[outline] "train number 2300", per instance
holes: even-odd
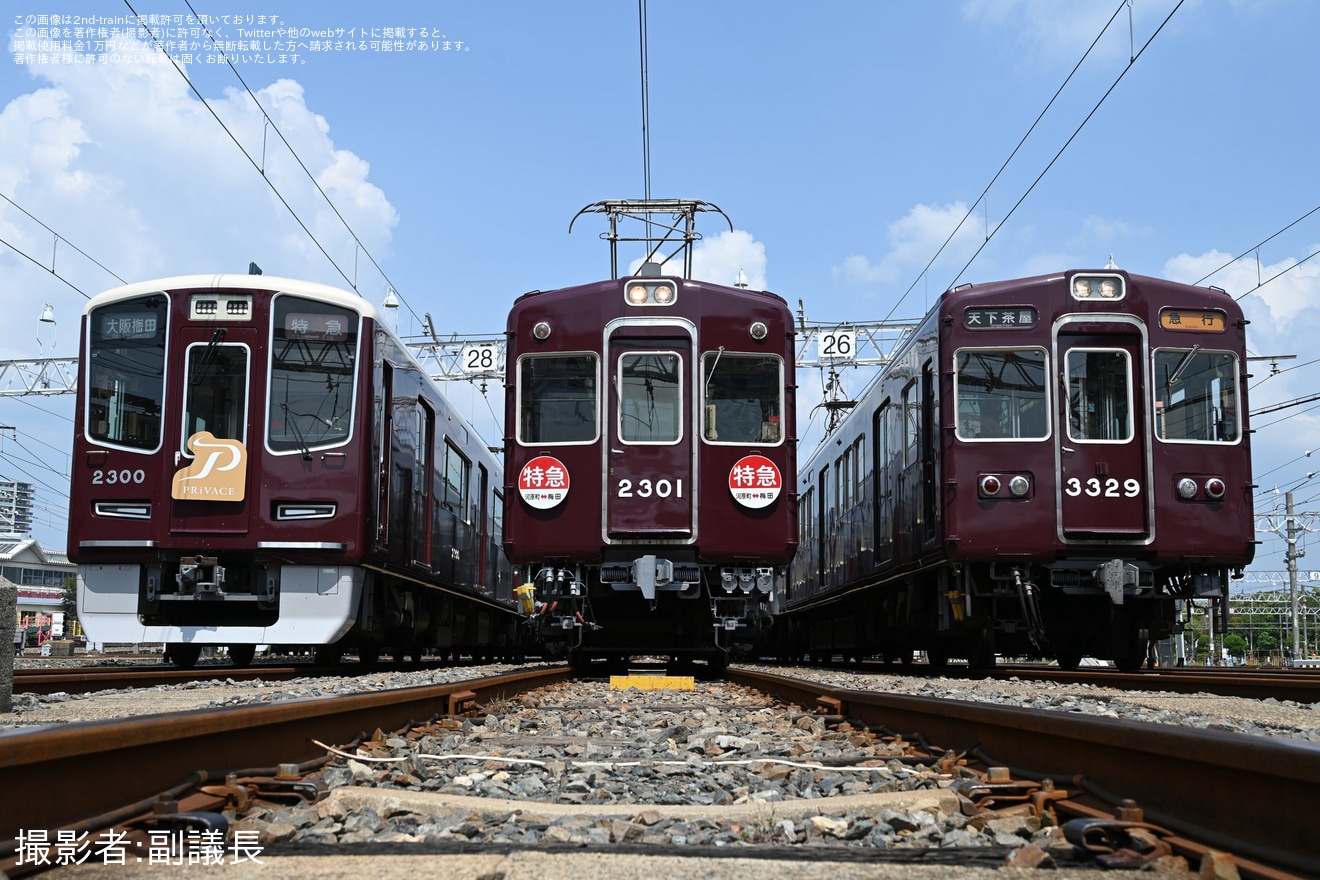
[[[116,470],[104,470],[98,469],[93,472],[92,479],[92,485],[141,484],[145,482],[145,473],[143,469],[130,470],[126,469]]]
[[[624,478],[618,481],[616,495],[621,498],[630,498],[634,497],[647,498],[652,497],[667,498],[672,496],[678,498],[683,498],[683,479],[672,480],[664,479],[653,481],[649,479],[638,480],[635,487],[633,480]]]
[[[1112,498],[1125,497],[1130,498],[1137,497],[1140,493],[1140,484],[1138,480],[1131,478],[1120,481],[1116,478],[1091,478],[1084,481],[1074,477],[1065,480],[1064,493],[1070,497],[1078,497],[1084,494],[1089,497],[1101,497]]]

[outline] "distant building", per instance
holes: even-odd
[[[0,536],[0,575],[18,587],[18,610],[20,614],[49,613],[63,610],[62,587],[66,578],[76,576],[76,566],[69,561],[66,552],[45,551],[35,539]]]
[[[20,537],[31,534],[33,522],[34,488],[31,483],[0,480],[0,536]]]

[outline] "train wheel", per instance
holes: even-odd
[[[228,654],[231,661],[235,667],[247,667],[251,665],[254,659],[255,655],[256,646],[252,644],[237,644],[228,646]]]
[[[379,646],[373,644],[371,645],[363,645],[358,648],[357,653],[360,665],[365,668],[373,668],[379,664],[380,652]]]
[[[939,672],[943,672],[947,670],[949,665],[949,654],[947,646],[938,642],[935,642],[927,646],[926,651],[928,664],[933,671]]]
[[[343,653],[343,649],[334,645],[318,645],[314,651],[314,663],[319,666],[331,666],[339,664],[342,659]]]
[[[194,644],[172,643],[167,646],[165,658],[178,667],[188,669],[195,667],[200,657],[201,646]]]
[[[979,638],[974,640],[969,659],[969,665],[973,670],[982,671],[993,671],[996,665],[997,657],[991,640],[987,638]]]
[[[1060,669],[1066,671],[1075,671],[1080,665],[1082,655],[1080,651],[1070,650],[1060,650],[1056,652],[1056,661]]]

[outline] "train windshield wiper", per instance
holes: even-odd
[[[221,327],[215,329],[206,348],[201,354],[197,364],[197,369],[191,380],[192,386],[197,386],[205,379],[216,356],[218,347],[225,337],[227,332],[226,328]]]
[[[1185,370],[1199,350],[1201,346],[1195,343],[1192,348],[1186,353],[1176,366],[1166,381],[1166,387],[1171,387],[1178,381]]]
[[[285,413],[286,419],[286,424],[292,431],[297,441],[304,460],[308,461],[312,460],[309,447],[303,434],[296,422],[296,416],[287,403],[282,403],[281,406]]]

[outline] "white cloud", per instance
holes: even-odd
[[[766,258],[765,245],[756,241],[750,232],[737,229],[705,237],[697,243],[693,253],[692,278],[729,286],[735,285],[740,269],[746,277],[749,289],[758,290],[767,290]],[[683,270],[681,264],[672,267],[666,266],[661,270],[667,274],[682,276]],[[635,273],[642,262],[639,257],[630,263],[629,273]]]
[[[0,309],[19,316],[40,309],[42,299],[53,303],[64,327],[57,355],[74,353],[76,317],[85,299],[49,272],[53,250],[56,272],[89,296],[120,282],[77,253],[76,247],[128,282],[177,274],[245,271],[250,260],[271,274],[301,277],[346,286],[346,282],[307,236],[267,184],[270,180],[351,279],[355,263],[366,265],[352,236],[306,175],[310,172],[373,257],[384,258],[399,217],[383,192],[369,180],[369,165],[351,152],[336,148],[328,121],[308,107],[302,85],[286,78],[255,89],[258,98],[307,168],[305,172],[264,119],[248,93],[232,88],[206,98],[228,133],[170,64],[124,62],[98,65],[42,64],[23,68],[41,82],[0,110],[0,191],[36,218],[28,218],[11,205],[0,203],[0,232],[32,260],[0,247]],[[11,337],[0,345],[0,357],[28,358],[39,353],[24,339]],[[375,286],[375,279],[358,275],[365,289]],[[250,162],[236,146],[235,139],[254,157]]]
[[[901,219],[890,224],[887,230],[889,250],[876,261],[864,255],[851,255],[832,270],[836,277],[863,283],[890,283],[909,279],[911,275],[924,269],[931,256],[944,248],[937,265],[944,265],[943,261],[964,259],[975,249],[981,238],[974,217],[968,217],[968,208],[963,202],[956,202],[946,206],[916,205]]]

